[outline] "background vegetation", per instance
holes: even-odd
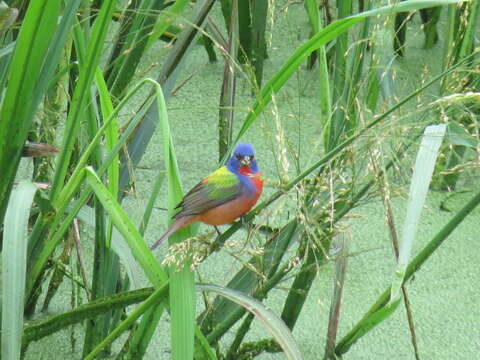
[[[440,247],[465,220],[459,241],[471,237],[478,219],[479,82],[478,29],[479,2],[409,0],[389,3],[373,1],[299,2],[256,0],[187,1],[123,0],[16,0],[0,2],[0,211],[2,242],[2,311],[1,354],[3,359],[40,358],[54,337],[68,338],[70,347],[45,357],[100,358],[246,359],[255,357],[320,358],[449,358],[477,353],[479,329],[472,326],[480,317],[474,306],[478,290],[470,288],[449,289],[443,274],[428,267],[436,257],[454,261],[460,276],[475,263],[469,244],[451,246],[445,258]],[[240,222],[227,226],[219,237],[207,227],[194,227],[176,233],[166,246],[152,254],[148,247],[163,231],[184,190],[224,162],[238,140],[255,144],[267,187],[257,207]],[[438,336],[430,327],[429,304],[414,290],[414,302],[409,295],[411,280],[419,270],[440,286],[438,296],[453,303],[464,297],[465,304],[450,304],[451,316],[458,307],[466,309],[459,321],[463,340],[448,338],[451,350],[431,348]],[[411,343],[408,347],[388,324],[401,317]],[[365,339],[377,337],[389,343],[375,354]],[[425,206],[435,223],[424,223]],[[369,216],[366,229],[358,219],[359,215]],[[381,243],[384,228],[391,244]]]

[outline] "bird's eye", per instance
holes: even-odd
[[[242,160],[242,156],[237,154],[236,156],[235,154],[236,159],[238,160]]]
[[[254,159],[254,155],[252,155],[250,156],[249,157],[251,161]]]

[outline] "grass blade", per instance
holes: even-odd
[[[148,202],[145,208],[143,218],[142,216],[142,221],[139,227],[139,232],[143,235],[147,229],[152,212],[154,206],[162,185],[165,178],[165,171],[160,171],[157,175],[152,189],[151,190],[151,194],[149,198]]]
[[[4,228],[4,238],[2,254],[2,308],[1,359],[20,359],[23,324],[24,299],[25,295],[26,263],[27,244],[28,240],[27,232],[30,210],[37,187],[32,183],[28,181],[22,181],[12,192],[5,217]]]
[[[88,183],[93,189],[95,194],[107,211],[116,227],[123,236],[132,251],[133,255],[140,265],[151,283],[157,288],[161,287],[168,280],[168,276],[162,269],[160,265],[149,249],[146,243],[139,233],[135,226],[130,219],[121,208],[116,199],[108,190],[95,172],[91,167],[86,167],[85,171]]]
[[[114,111],[113,103],[101,70],[97,68],[95,78],[100,100],[101,110],[103,119],[109,119]],[[114,196],[118,196],[119,178],[119,158],[117,154],[113,159],[108,169],[108,186],[111,192]],[[106,139],[106,147],[107,151],[111,151],[118,140],[119,132],[118,125],[118,121],[116,117],[113,117],[106,129],[105,133]],[[113,226],[110,219],[108,219],[106,239],[106,247],[109,248],[112,234],[111,234]]]
[[[90,100],[90,89],[100,58],[112,15],[116,5],[117,0],[108,0],[103,2],[102,6],[94,24],[91,37],[88,44],[85,61],[80,64],[80,74],[74,90],[73,96],[66,122],[63,140],[61,148],[62,150],[58,158],[50,197],[53,203],[56,200],[63,186],[66,176],[80,124],[80,119],[84,114]]]
[[[334,352],[338,356],[345,354],[358,340],[387,317],[392,305],[400,303],[398,301],[390,305],[391,286],[382,293],[382,294],[363,317],[342,339],[338,344]],[[409,264],[405,272],[404,283],[410,279],[448,237],[461,223],[480,203],[480,191],[439,231]]]
[[[422,18],[423,28],[425,36],[424,47],[426,49],[431,48],[438,42],[439,38],[437,30],[437,25],[440,19],[440,16],[442,8],[438,6],[433,8],[425,9],[420,10],[421,18]]]
[[[195,317],[196,300],[194,282],[194,274],[190,267],[190,260],[185,263],[175,263],[170,265],[170,294],[171,328],[172,360],[186,360],[193,359],[194,347]],[[174,149],[172,135],[171,135],[165,101],[161,87],[157,86],[157,109],[160,119],[165,166],[168,181],[167,210],[169,218],[175,213],[175,206],[181,201],[183,194],[178,166]],[[189,226],[172,234],[169,238],[169,244],[178,243],[193,235]]]
[[[163,310],[163,304],[156,304],[158,306],[150,307],[145,311],[139,324],[135,330],[133,334],[130,335],[131,339],[128,347],[129,347],[128,351],[127,358],[133,359],[142,358],[145,354],[154,332],[156,327],[157,327]]]
[[[198,29],[201,28],[206,18],[213,6],[215,0],[205,0],[197,2],[197,14],[191,26],[183,32],[176,41],[165,63],[157,80],[161,86],[165,97],[168,99],[174,87],[177,76],[182,68],[184,62],[194,44],[199,32]],[[154,132],[158,120],[157,106],[149,98],[144,104],[137,115],[143,117],[141,124],[135,131],[128,144],[128,152],[130,160],[134,168],[139,163],[144,154]],[[130,181],[129,166],[124,162],[121,170],[120,179],[120,189],[124,189],[129,185]]]
[[[126,307],[143,301],[149,297],[154,292],[154,288],[144,288],[137,290],[119,293],[114,295],[102,298],[82,305],[70,311],[55,315],[45,320],[26,325],[24,329],[23,338],[23,347],[26,348],[30,342],[39,340],[69,326],[80,323],[87,319],[93,319],[98,316],[113,310],[126,308]]]
[[[222,88],[221,91],[219,111],[219,160],[221,160],[231,146],[233,135],[234,112],[236,83],[235,68],[234,63],[237,57],[238,20],[238,0],[232,0],[229,33],[227,53],[224,56],[225,64]]]
[[[410,0],[394,4],[363,12],[344,19],[340,19],[330,24],[312,37],[312,38],[297,48],[281,68],[262,88],[255,102],[247,116],[232,145],[236,144],[246,132],[272,99],[273,94],[277,93],[303,62],[311,53],[348,30],[352,26],[371,16],[386,15],[396,12],[415,10],[423,8],[460,2],[459,0],[430,1],[426,0]],[[228,156],[224,156],[222,163],[226,162]]]
[[[348,32],[343,32],[337,36],[335,47],[334,68],[332,86],[332,102],[335,104],[331,118],[324,128],[323,138],[325,151],[327,152],[336,146],[341,136],[348,127],[345,112],[347,105],[345,102],[345,92],[347,76],[347,52],[349,44],[348,39],[349,35]],[[352,2],[349,0],[337,0],[338,14],[339,19],[347,18],[352,12]]]
[[[267,45],[265,36],[268,13],[269,1],[252,1],[251,2],[252,26],[252,35],[251,39],[252,43],[251,47],[252,51],[252,65],[255,71],[255,87],[260,89],[263,76],[263,64],[266,57]]]
[[[116,253],[120,260],[130,281],[134,288],[138,288],[140,284],[140,277],[141,269],[135,259],[130,249],[127,244],[123,241],[122,237],[118,230],[114,228],[112,234],[112,242],[111,246],[112,250]],[[93,228],[95,225],[94,209],[90,207],[85,205],[80,210],[77,215],[80,220],[89,226]]]
[[[174,4],[161,12],[161,13],[147,42],[146,49],[148,49],[153,45],[156,40],[160,38],[162,34],[166,31],[176,18],[183,10],[187,4],[188,4],[189,0],[176,0]]]
[[[333,278],[334,282],[334,289],[333,296],[330,308],[329,322],[327,336],[327,341],[325,355],[325,359],[335,359],[334,352],[340,316],[340,310],[342,302],[342,298],[345,281],[348,256],[351,239],[351,234],[346,232],[341,232],[334,241],[334,246],[337,250],[335,264],[335,270]]]
[[[421,214],[426,198],[439,150],[446,131],[446,124],[428,126],[425,130],[417,156],[412,177],[408,202],[406,219],[403,227],[402,238],[399,249],[398,264],[396,271],[396,277],[392,284],[390,301],[395,301],[399,298],[401,285],[405,282],[405,271],[410,260],[411,252]]]
[[[320,101],[320,120],[323,128],[330,121],[331,113],[331,101],[330,86],[328,65],[326,55],[326,50],[324,45],[319,47],[317,51],[319,67],[319,83],[320,95],[319,93]],[[318,33],[323,27],[322,21],[316,0],[306,0],[305,5],[314,34]]]
[[[152,30],[157,19],[157,13],[164,5],[165,1],[147,0],[142,0],[136,9],[131,9],[135,15],[133,19],[125,18],[130,22],[131,20],[131,25],[125,39],[121,39],[122,46],[118,53],[120,58],[116,58],[108,78],[109,87],[114,98],[120,98],[131,82],[136,70],[145,51],[148,41],[154,34]],[[154,39],[158,39],[159,36]]]
[[[21,26],[16,45],[10,65],[8,84],[0,111],[0,162],[0,167],[2,171],[0,178],[0,224],[3,219],[24,144],[34,118],[34,111],[38,104],[33,103],[32,99],[37,99],[37,84],[44,62],[45,56],[54,34],[60,9],[60,1],[39,0],[30,3]],[[49,58],[46,63],[54,60]]]
[[[304,235],[301,247],[303,247],[299,258],[303,258],[302,265],[291,286],[284,304],[281,316],[282,319],[290,329],[293,329],[299,317],[312,285],[313,281],[317,274],[320,264],[318,263],[325,259],[324,254],[318,252],[311,248],[305,249],[307,246],[305,243],[306,238]]]
[[[259,301],[240,292],[224,287],[213,285],[196,285],[201,290],[215,292],[242,306],[255,315],[263,324],[283,349],[287,359],[302,359],[302,356],[298,347],[289,329],[279,317]]]
[[[125,331],[142,315],[149,309],[159,303],[162,298],[167,294],[168,289],[168,285],[166,284],[156,290],[140,305],[127,316],[114,330],[109,333],[107,337],[92,350],[85,358],[85,360],[93,360],[103,349],[109,345]]]
[[[239,57],[239,61],[243,64],[250,60],[252,56],[252,30],[251,7],[251,0],[244,0],[238,2],[238,16],[239,28],[243,30],[239,32],[239,42],[240,46]],[[228,26],[229,26],[228,21],[226,21]]]

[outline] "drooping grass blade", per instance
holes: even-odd
[[[157,80],[162,87],[165,98],[168,99],[174,87],[178,75],[183,66],[184,62],[194,45],[198,35],[198,29],[202,27],[206,18],[213,6],[215,0],[205,0],[197,2],[196,7],[196,14],[195,18],[192,22],[192,26],[188,27],[179,37],[176,41],[166,61],[163,65],[159,76]],[[150,96],[142,106],[137,115],[143,118],[141,124],[136,130],[128,144],[129,158],[134,168],[143,156],[154,132],[158,120],[157,106],[152,101]],[[128,164],[124,163],[121,170],[120,179],[120,189],[124,189],[129,185],[130,179]]]
[[[287,326],[283,322],[277,315],[267,308],[262,303],[257,300],[238,291],[224,287],[213,285],[198,285],[198,288],[202,290],[215,292],[244,307],[256,316],[268,330],[283,349],[287,359],[302,359],[301,353],[296,342]]]

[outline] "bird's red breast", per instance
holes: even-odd
[[[263,180],[260,172],[252,173],[250,167],[242,166],[239,172],[241,174],[248,177],[249,181],[253,184],[255,190],[253,194],[244,193],[236,199],[209,210],[199,215],[199,220],[210,225],[224,225],[232,222],[249,211],[257,202],[263,190]]]
[[[263,190],[263,178],[261,173],[260,172],[252,173],[251,168],[247,166],[242,166],[240,169],[239,173],[248,177],[251,183],[254,185],[256,192],[255,194],[256,198],[255,202],[257,201],[261,194]]]

